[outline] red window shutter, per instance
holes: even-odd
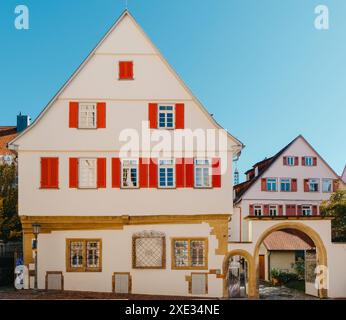
[[[299,164],[299,157],[295,157],[295,166],[298,166]]]
[[[279,216],[283,216],[283,205],[279,205]]]
[[[78,188],[78,158],[70,158],[69,161],[69,187],[72,188]]]
[[[339,186],[339,181],[340,180],[337,179],[333,180],[333,192],[336,192],[338,190]]]
[[[150,128],[153,129],[157,129],[157,120],[158,104],[156,103],[149,103],[149,119]]]
[[[304,179],[304,192],[309,192],[309,179]]]
[[[122,80],[132,80],[133,78],[133,62],[131,61],[120,61],[119,64],[119,79]]]
[[[219,158],[213,158],[212,161],[212,182],[213,188],[221,188],[221,159]]]
[[[305,161],[305,157],[302,157],[302,166],[305,166],[306,165]]]
[[[158,186],[158,159],[154,158],[152,158],[151,160],[150,158],[149,173],[149,187],[152,188],[157,188]]]
[[[292,179],[292,192],[297,192],[297,179]]]
[[[313,160],[313,166],[317,166],[317,157],[314,157]]]
[[[194,159],[192,158],[186,158],[184,162],[185,162],[185,186],[188,188],[194,188]]]
[[[97,188],[106,188],[106,158],[98,158],[97,161]]]
[[[118,158],[112,158],[112,188],[120,188],[121,172],[121,166],[120,159]]]
[[[47,188],[49,184],[49,162],[48,158],[41,158],[41,178],[40,187],[43,188]]]
[[[269,215],[269,205],[264,205],[264,215],[267,216]]]
[[[185,105],[182,103],[178,103],[180,104],[176,104],[175,113],[175,128],[178,129],[184,129],[185,125],[185,119],[184,121],[185,115]]]
[[[313,207],[312,205],[312,214],[313,216],[317,216],[318,214],[318,208],[315,204]]]
[[[185,186],[185,177],[184,159],[182,158],[177,158],[176,161],[176,187],[179,188],[184,188]]]
[[[302,215],[302,207],[303,206],[299,205],[297,207],[297,214],[298,216]]]
[[[97,128],[106,128],[106,103],[102,102],[101,103],[97,103]]]
[[[253,205],[249,205],[249,215],[252,216],[254,215],[254,206]]]
[[[51,187],[54,188],[58,188],[59,186],[59,159],[57,158],[52,158],[50,159],[51,165],[50,169],[51,171]]]
[[[77,102],[70,102],[69,107],[69,128],[78,128],[78,121],[79,103]]]
[[[287,158],[285,155],[283,158],[283,165],[286,166],[287,164]]]
[[[140,158],[139,165],[139,184],[140,188],[148,188],[149,172],[149,165],[150,159],[144,158]]]
[[[261,181],[261,191],[267,191],[267,187],[266,189],[267,185],[266,182],[266,178],[262,178]]]

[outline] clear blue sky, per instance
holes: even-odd
[[[135,0],[129,0],[129,9],[170,63],[182,77],[196,95],[221,124],[246,145],[238,166],[241,174],[253,163],[275,153],[299,134],[303,134],[339,175],[346,162],[346,0]],[[0,125],[15,125],[15,116],[20,111],[35,118],[96,44],[124,9],[126,0],[0,0]],[[320,32],[314,28],[314,8],[320,3],[328,5],[330,12],[330,30]],[[19,31],[14,28],[14,7],[19,4],[28,5],[30,12],[30,31]]]

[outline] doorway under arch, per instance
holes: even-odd
[[[314,242],[316,249],[317,261],[317,265],[321,265],[327,267],[327,254],[326,249],[321,238],[317,232],[310,227],[302,223],[298,222],[282,222],[270,227],[264,231],[258,239],[255,246],[254,251],[253,258],[255,278],[255,283],[253,283],[254,286],[251,291],[254,292],[254,297],[259,297],[259,275],[260,271],[259,262],[259,258],[260,248],[264,240],[273,232],[288,229],[298,230],[306,235]],[[326,298],[328,295],[327,289],[318,289],[318,296],[321,298]],[[322,278],[328,275],[321,273]],[[321,272],[324,272],[323,268]],[[250,294],[250,288],[249,291]]]

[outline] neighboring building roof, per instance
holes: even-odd
[[[303,250],[307,250],[311,249],[315,247],[314,242],[306,235],[296,230],[282,230],[280,231],[276,231],[267,236],[263,243],[267,250],[274,251],[278,251],[278,250],[282,251]]]
[[[117,27],[120,23],[127,15],[131,20],[142,34],[149,42],[156,52],[161,60],[167,67],[173,75],[191,96],[194,101],[201,110],[214,125],[219,129],[223,129],[221,125],[216,121],[203,105],[192,92],[188,86],[183,81],[176,72],[170,65],[158,49],[153,43],[149,37],[139,25],[137,22],[127,9],[126,9],[96,46],[73,74],[61,88],[48,104],[41,112],[32,124],[28,127],[15,138],[11,141],[9,145],[11,149],[17,149],[16,141],[30,130],[35,127],[35,126],[54,103],[65,89],[81,71],[90,60],[95,54],[97,50],[108,37]],[[245,146],[242,142],[228,132],[227,131],[227,136],[236,144],[235,151],[236,155],[240,155],[241,151]]]
[[[346,184],[346,164],[342,174],[341,178],[344,183]]]
[[[0,126],[0,156],[7,155],[16,154],[14,151],[10,150],[7,148],[7,144],[17,136],[17,131],[15,126]]]
[[[294,142],[301,138],[317,155],[335,175],[338,178],[340,178],[335,172],[328,164],[319,154],[309,143],[302,135],[299,135],[286,146],[271,158],[267,158],[255,164],[252,169],[249,170],[245,173],[250,176],[249,180],[242,183],[234,186],[235,194],[234,203],[238,203],[242,197],[251,187],[270,167]],[[259,174],[255,175],[255,168],[258,167],[258,173]]]

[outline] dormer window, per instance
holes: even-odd
[[[162,129],[174,129],[175,117],[175,109],[173,105],[159,105],[158,112],[158,120],[159,128]]]
[[[133,62],[131,61],[119,61],[119,80],[133,80],[134,78],[133,66]]]

